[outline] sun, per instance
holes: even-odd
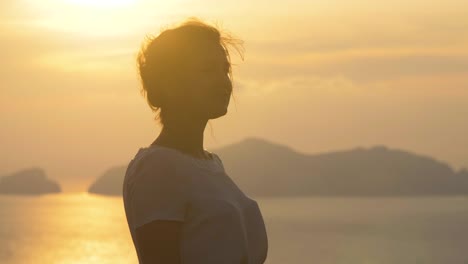
[[[143,0],[44,0],[40,1],[34,0],[23,0],[27,2],[26,6],[31,12],[30,24],[35,27],[39,27],[48,31],[64,33],[71,36],[90,37],[116,36],[133,32],[138,25],[136,21],[143,11],[141,4]]]
[[[35,63],[42,66],[63,72],[75,72],[79,71],[97,73],[119,71],[131,64],[130,60],[135,48],[147,33],[148,29],[161,22],[163,16],[172,12],[172,4],[165,4],[184,0],[171,0],[174,2],[136,0],[20,0],[25,2],[23,12],[28,15],[23,25],[30,30],[41,33],[41,37],[50,38],[50,42],[61,48],[47,50],[35,59]]]
[[[138,1],[136,0],[64,0],[67,2],[74,5],[86,6],[90,7],[103,8],[124,7],[133,5]]]

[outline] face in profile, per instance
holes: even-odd
[[[187,113],[194,117],[212,119],[220,117],[226,114],[232,91],[232,84],[228,74],[230,67],[225,51],[221,45],[215,43],[201,45],[193,49],[193,56],[186,61],[186,67],[183,72],[183,77],[176,81],[181,82],[181,88],[178,92],[178,102],[184,105],[178,105]]]

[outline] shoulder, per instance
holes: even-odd
[[[145,148],[140,148],[138,153],[140,166],[145,167],[151,167],[156,169],[158,168],[163,169],[174,169],[177,165],[177,156],[173,153],[160,148],[155,148],[147,147]]]
[[[213,158],[216,159],[216,160],[223,170],[224,170],[224,165],[220,157],[215,153],[211,152],[213,154]]]
[[[142,161],[148,161],[148,160],[156,162],[168,162],[171,160],[170,155],[170,153],[166,152],[161,149],[157,148],[150,148],[146,147],[148,148],[140,148],[139,153],[138,153],[141,157]]]
[[[170,152],[166,152],[160,149],[154,148],[140,148],[134,159],[133,169],[130,177],[133,179],[133,182],[137,181],[141,182],[152,181],[160,179],[169,178],[175,179],[178,175],[176,171],[177,167],[177,161]]]
[[[212,156],[218,160],[218,161],[222,162],[221,159],[216,153],[212,152],[210,152],[214,155]]]
[[[191,183],[190,179],[180,172],[178,168],[177,160],[174,160],[170,153],[162,152],[159,150],[143,150],[131,171],[127,176],[125,183],[128,189],[128,194],[133,195],[138,194],[147,197],[161,196],[168,192],[171,193],[183,193],[189,190]]]

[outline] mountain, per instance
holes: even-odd
[[[89,193],[105,195],[115,196],[122,195],[122,190],[123,182],[126,170],[126,166],[118,166],[109,169],[100,177],[96,181],[92,183],[88,189]]]
[[[411,196],[422,195],[468,195],[468,171],[464,169],[456,172],[447,164],[429,157],[397,149],[391,149],[382,145],[377,145],[370,148],[357,147],[353,149],[314,154],[300,153],[289,147],[259,138],[248,138],[239,142],[212,151],[220,157],[227,173],[247,195],[258,196],[301,196],[305,195],[334,196],[396,196],[407,195]],[[121,195],[123,178],[125,173],[125,167],[117,167],[110,170],[95,182],[90,189],[93,193],[117,195]]]
[[[31,168],[29,169],[25,169],[7,176],[0,177],[0,194],[9,194],[32,195],[38,195],[52,193],[61,193],[61,188],[58,183],[51,180],[47,179],[46,174],[43,169],[39,168]]]
[[[429,157],[397,149],[391,149],[381,144],[367,149],[360,147],[348,150],[316,154],[304,154],[259,138],[248,138],[236,144],[224,147],[216,152],[223,161],[226,170],[243,191],[251,195],[267,196],[302,195],[335,195],[346,196],[351,195],[368,196],[419,195],[468,195],[468,173],[465,169],[457,173],[447,164]]]

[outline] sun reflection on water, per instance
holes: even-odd
[[[7,263],[34,263],[45,264],[58,263],[62,264],[115,263],[137,263],[137,258],[133,248],[122,205],[118,200],[122,197],[107,197],[83,193],[75,193],[71,194],[47,195],[39,197],[16,197],[15,207],[2,204],[3,210],[16,215],[17,222],[11,225],[11,234],[14,238],[9,239],[10,256]]]

